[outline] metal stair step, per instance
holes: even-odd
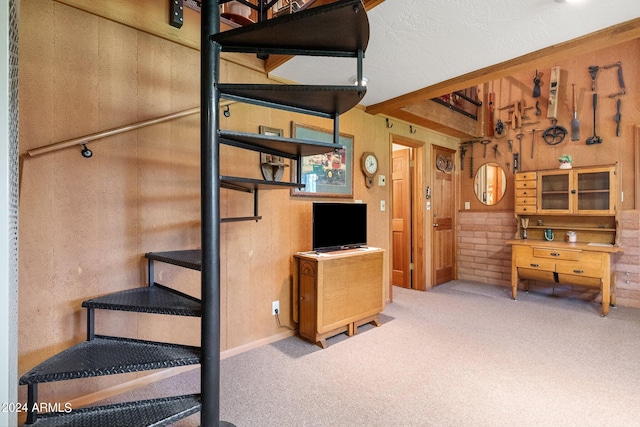
[[[23,375],[20,379],[19,384],[23,385],[118,374],[198,364],[200,363],[201,352],[199,347],[123,338],[96,335],[95,339],[80,343],[46,360]]]
[[[192,316],[201,317],[201,304],[199,299],[156,283],[152,286],[137,288],[123,291],[87,300],[82,303],[82,307],[98,309],[113,310],[171,315]]]
[[[330,4],[270,19],[257,23],[218,33],[210,36],[211,40],[220,44],[223,51],[268,54],[303,55],[337,57],[354,57],[359,49],[366,51],[370,35],[369,21],[365,9],[360,0],[341,0]]]
[[[150,260],[158,261],[191,269],[201,271],[201,261],[202,257],[200,248],[193,250],[184,250],[160,252],[150,252],[145,254],[145,257]]]
[[[102,406],[82,408],[66,413],[62,412],[39,414],[36,422],[29,425],[40,427],[83,427],[106,426],[121,426],[134,427],[153,426],[157,427],[168,425],[200,411],[201,405],[199,393],[191,395],[178,396],[139,401],[127,402]]]

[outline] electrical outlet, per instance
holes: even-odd
[[[273,301],[272,304],[272,315],[275,315],[279,313],[280,312],[279,307],[279,301]]]

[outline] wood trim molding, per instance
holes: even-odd
[[[402,107],[469,87],[480,85],[488,81],[500,79],[533,68],[540,68],[544,66],[551,65],[557,60],[570,56],[574,56],[602,49],[628,41],[640,38],[640,17],[563,43],[555,45],[506,61],[441,82],[425,88],[367,107],[366,111],[371,114],[393,114]]]

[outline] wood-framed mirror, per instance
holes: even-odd
[[[485,205],[490,206],[494,205],[501,201],[506,191],[507,184],[505,171],[501,166],[496,163],[484,163],[476,172],[474,182],[474,191],[479,201]]]

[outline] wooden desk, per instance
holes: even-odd
[[[621,247],[609,245],[591,245],[587,243],[573,243],[536,240],[532,239],[520,239],[507,241],[512,247],[512,298],[516,300],[519,281],[523,279],[530,280],[539,280],[556,283],[573,285],[583,287],[600,288],[602,295],[602,316],[607,316],[610,304],[615,306],[615,272],[611,272],[612,256],[622,251]]]
[[[299,322],[299,335],[326,349],[326,338],[345,332],[350,336],[356,334],[358,326],[371,322],[379,327],[378,315],[384,308],[383,277],[383,258],[384,250],[377,248],[365,248],[327,253],[303,252],[294,255],[294,321]]]

